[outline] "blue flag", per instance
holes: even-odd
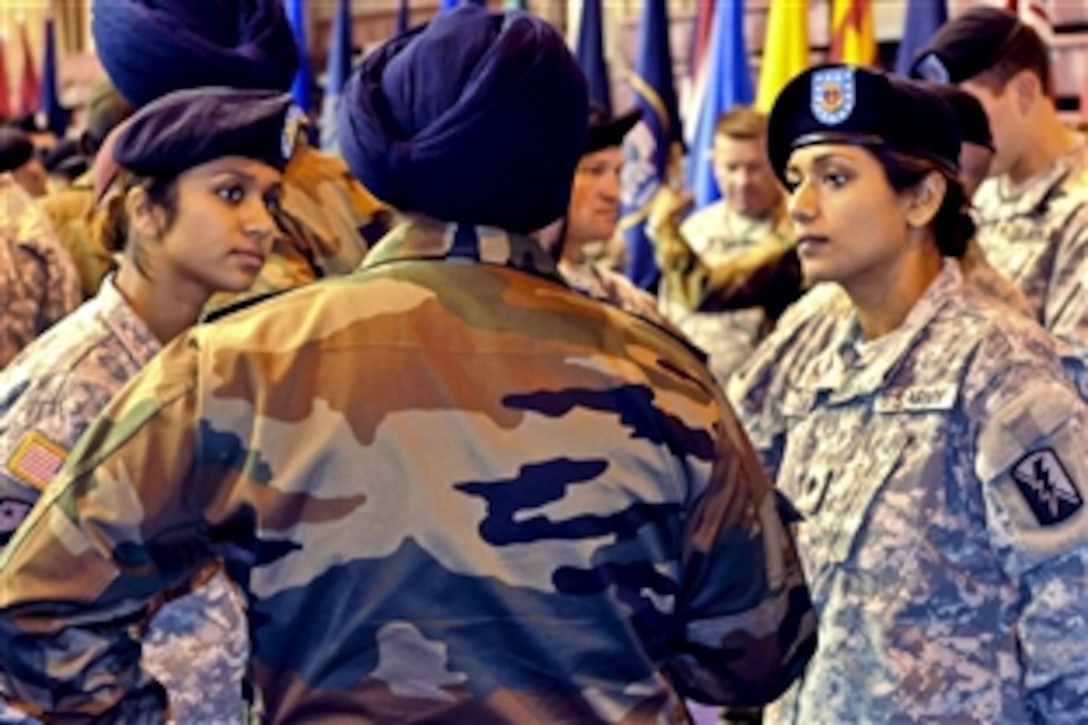
[[[603,30],[601,0],[583,0],[582,11],[575,51],[576,56],[587,79],[590,100],[599,104],[611,114],[612,110],[610,80],[603,45]]]
[[[67,126],[67,112],[61,105],[57,89],[57,65],[54,21],[51,17],[45,21],[44,52],[42,78],[42,110],[46,117],[48,129],[59,137],[63,137]]]
[[[450,10],[461,4],[471,4],[481,6],[485,6],[485,0],[441,0],[440,11]]]
[[[704,206],[720,198],[721,194],[714,177],[711,156],[716,126],[720,116],[739,104],[751,104],[754,99],[753,83],[744,38],[744,13],[743,0],[720,0],[715,7],[706,61],[708,74],[701,104],[696,107],[697,116],[692,146],[689,150],[688,185],[693,191],[695,207]]]
[[[909,75],[912,63],[920,50],[926,46],[938,28],[948,20],[948,14],[945,0],[909,0],[906,12],[901,42],[898,48],[895,69],[898,74]]]
[[[653,246],[645,232],[644,226],[651,202],[661,185],[673,181],[682,153],[681,132],[669,40],[669,22],[665,0],[644,0],[636,67],[630,79],[637,103],[643,112],[642,120],[625,139],[623,179],[623,215],[619,223],[625,237],[628,256],[626,274],[633,282],[644,289],[653,289],[657,284],[660,274],[654,259]]]
[[[337,136],[337,108],[343,87],[351,71],[352,49],[350,0],[338,0],[337,10],[333,22],[324,93],[320,126],[322,149],[334,153],[338,153],[339,147]]]
[[[304,111],[310,111],[310,85],[311,87],[306,30],[305,0],[286,0],[285,9],[287,17],[293,29],[296,43],[298,48],[300,63],[291,87],[291,94],[295,103]]]
[[[410,13],[408,0],[400,0],[400,3],[396,19],[396,34],[398,35],[402,34],[408,30],[410,26]]]

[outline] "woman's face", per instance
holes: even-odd
[[[786,171],[786,184],[789,191],[789,209],[797,241],[797,248],[805,278],[810,281],[837,281],[849,287],[852,282],[872,279],[886,270],[907,247],[909,227],[906,216],[906,198],[892,188],[880,163],[868,150],[858,146],[835,144],[818,144],[797,149],[791,154]]]
[[[281,191],[281,174],[273,168],[255,160],[239,157],[223,157],[192,168],[180,175],[176,183],[176,212],[173,223],[163,234],[161,241],[163,264],[158,267],[161,273],[180,286],[178,292],[192,299],[194,295],[207,297],[218,291],[239,292],[248,289],[257,277],[270,250],[276,228],[269,209],[278,202]]]

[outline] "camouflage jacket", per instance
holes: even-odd
[[[1088,355],[1088,145],[1081,143],[1047,169],[1012,191],[1001,178],[988,179],[974,196],[978,225],[978,238],[990,262],[1021,289],[1034,307],[1036,318],[1056,336],[1078,349],[1083,357]]]
[[[35,338],[79,305],[82,299],[78,277],[70,258],[58,241],[52,225],[30,198],[14,181],[9,174],[0,174],[0,369],[4,366]]]
[[[3,547],[62,465],[73,445],[111,398],[162,348],[159,342],[129,306],[107,277],[96,296],[36,340],[0,374],[0,547]],[[169,691],[172,715],[177,722],[196,725],[236,718],[241,711],[241,679],[248,646],[241,612],[222,573],[188,595],[175,599],[160,609],[145,638],[143,664]]]
[[[697,211],[680,226],[680,234],[697,257],[689,269],[663,272],[659,293],[659,308],[692,342],[708,354],[711,368],[723,385],[734,371],[747,359],[766,330],[767,320],[763,308],[754,306],[744,309],[706,311],[694,307],[702,307],[702,302],[694,306],[681,289],[692,286],[692,280],[684,279],[705,270],[708,281],[715,274],[712,270],[730,265],[757,250],[777,251],[788,249],[791,238],[785,213],[766,219],[753,219],[741,216],[728,208],[723,200]],[[714,290],[704,290],[701,296],[714,295]]]
[[[862,339],[853,314],[832,315],[817,349],[805,359],[786,361],[794,367],[781,404],[785,438],[776,482],[804,517],[796,530],[818,613],[820,648],[802,679],[767,713],[767,722],[812,723],[873,722],[1085,722],[1088,718],[1088,659],[1082,645],[1088,633],[1088,509],[1083,505],[1088,483],[1088,411],[1057,360],[1057,343],[1033,322],[964,288],[958,266],[950,260],[898,329],[871,342]]]
[[[746,705],[772,699],[798,675],[814,648],[814,622],[793,544],[769,484],[713,379],[684,346],[656,327],[563,286],[548,255],[528,237],[417,221],[393,230],[356,273],[298,289],[198,328],[170,344],[102,414],[0,561],[0,688],[51,713],[155,722],[163,706],[161,692],[137,667],[139,647],[129,623],[145,620],[158,592],[186,580],[218,552],[247,595],[252,648],[247,674],[253,693],[251,718],[262,721],[477,722],[677,722],[684,697]]]
[[[103,279],[116,265],[112,254],[101,242],[101,235],[99,231],[92,232],[93,225],[101,222],[94,216],[94,191],[89,182],[81,177],[72,187],[36,200],[38,205],[51,222],[61,243],[67,251],[77,271],[84,299],[89,299],[97,293]]]

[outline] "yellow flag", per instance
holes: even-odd
[[[793,78],[809,66],[808,9],[808,0],[772,0],[766,27],[766,37],[763,51],[756,104],[760,111],[769,112],[782,88]]]
[[[877,52],[873,23],[872,0],[833,0],[832,11],[830,61],[865,66],[876,64]]]

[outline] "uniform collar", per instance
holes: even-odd
[[[1011,216],[1028,215],[1042,208],[1055,192],[1072,173],[1085,167],[1088,160],[1088,148],[1083,137],[1078,136],[1076,144],[1057,158],[1050,166],[1013,188],[1008,186],[1004,177],[992,180],[992,201]]]
[[[419,260],[472,262],[510,267],[561,282],[554,259],[535,240],[527,235],[504,231],[496,228],[449,223],[415,216],[392,229],[368,254],[361,266],[365,269],[396,261]]]
[[[103,281],[93,301],[99,308],[99,315],[102,322],[135,360],[141,365],[145,364],[162,349],[162,344],[141,317],[137,315],[128,302],[117,288],[115,282],[115,273],[111,272]]]
[[[806,386],[818,391],[823,390],[829,393],[829,402],[840,402],[880,390],[890,381],[910,350],[914,347],[926,328],[948,301],[949,297],[963,287],[962,275],[955,260],[945,259],[942,270],[911,309],[903,323],[899,327],[876,340],[865,340],[855,313],[851,312],[844,317],[838,334],[829,346],[828,351],[812,368],[811,382]]]

